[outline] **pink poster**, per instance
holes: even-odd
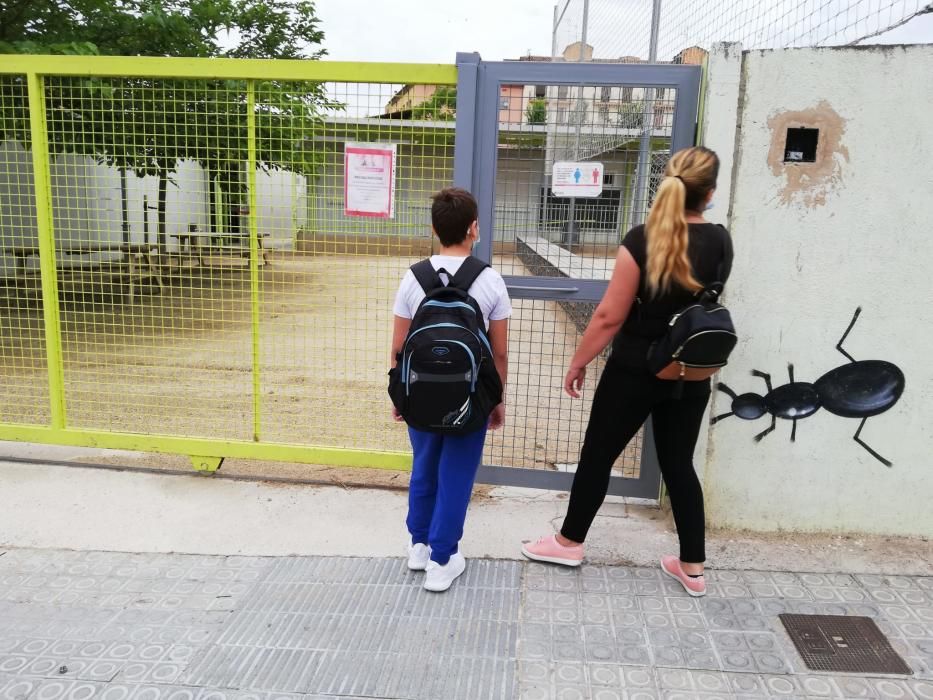
[[[345,143],[344,191],[345,197],[344,215],[349,216],[388,218],[394,218],[394,201],[396,149],[394,144]]]

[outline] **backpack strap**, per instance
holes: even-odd
[[[461,265],[457,272],[449,282],[449,286],[468,292],[472,285],[483,271],[491,265],[473,256],[468,256]]]
[[[430,259],[425,259],[411,266],[411,270],[416,279],[426,294],[439,287],[444,285],[438,274],[431,263]]]

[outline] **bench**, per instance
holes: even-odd
[[[577,255],[541,237],[535,236],[516,236],[516,254],[531,274],[538,276],[560,277],[585,280],[608,280],[611,276],[611,267],[597,267],[594,260]],[[596,307],[596,303],[557,301],[580,333],[584,331]],[[598,262],[605,263],[601,258]]]
[[[199,266],[204,266],[204,255],[234,253],[248,259],[250,249],[248,233],[236,233],[189,231],[184,233],[172,234],[171,237],[178,240],[181,252],[193,260],[197,259]],[[263,241],[271,235],[265,232],[258,234],[259,265],[268,265],[267,251]]]
[[[161,290],[164,286],[158,260],[159,254],[156,244],[82,243],[73,245],[61,245],[56,247],[56,255],[80,256],[106,252],[119,252],[125,254],[128,267],[129,288],[127,298],[131,304],[135,296],[135,281],[149,278],[155,279]],[[14,257],[16,271],[15,280],[27,277],[27,262],[30,257],[37,257],[41,254],[38,246],[5,246],[0,249],[0,253]]]

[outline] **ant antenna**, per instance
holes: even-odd
[[[855,363],[856,361],[849,353],[842,348],[842,346],[850,332],[854,326],[862,311],[861,307],[857,307],[850,323],[839,342],[837,344],[835,348],[851,362]]]
[[[793,384],[795,380],[794,379],[794,367],[793,363],[789,363],[788,365],[788,369],[789,379],[790,383]]]

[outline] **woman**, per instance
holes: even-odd
[[[651,343],[663,336],[671,316],[692,301],[697,292],[713,282],[726,282],[732,265],[732,246],[728,231],[702,218],[714,193],[719,169],[719,158],[709,149],[698,147],[679,151],[670,159],[645,226],[634,227],[625,237],[620,247],[611,281],[584,334],[564,380],[564,391],[578,399],[589,363],[612,341],[612,353],[597,387],[566,516],[559,534],[546,536],[521,548],[529,559],[577,567],[583,560],[583,542],[607,492],[612,465],[648,417],[652,416],[658,459],[670,499],[680,543],[680,556],[664,556],[661,561],[663,571],[679,581],[691,596],[704,596],[705,524],[702,490],[691,461],[710,393],[710,380],[685,382],[677,392],[678,382],[659,379],[649,372],[646,359]]]

